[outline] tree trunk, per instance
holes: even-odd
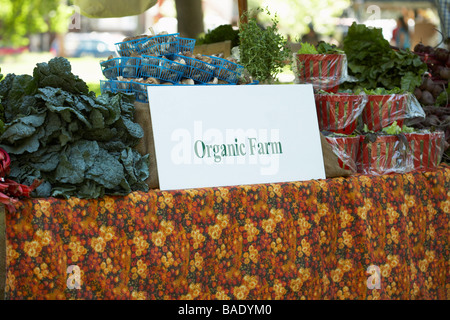
[[[248,1],[246,0],[238,0],[239,19],[238,21],[242,24],[247,23],[248,21],[248,15],[246,14],[248,10]]]
[[[64,34],[60,33],[57,33],[56,35],[56,39],[58,39],[57,43],[58,43],[59,48],[58,52],[58,56],[63,57],[65,57],[66,53],[65,48],[65,39]]]
[[[202,0],[175,0],[176,9],[177,13],[178,27],[178,31],[181,37],[193,38],[197,38],[199,34],[204,32],[204,30]]]

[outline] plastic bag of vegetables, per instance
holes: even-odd
[[[368,126],[368,129],[374,131],[379,131],[391,125],[396,121],[400,127],[406,120],[409,120],[409,124],[425,117],[425,113],[417,99],[412,93],[402,90],[398,88],[390,90],[387,90],[383,88],[378,88],[371,90],[356,90],[356,92],[362,91],[367,94],[367,103],[361,115],[363,123]]]
[[[328,44],[324,42],[320,42],[316,47],[308,43],[302,43],[300,49],[293,56],[293,69],[295,77],[295,82],[301,84],[312,84],[315,90],[322,90],[335,93],[339,90],[339,85],[346,81],[350,81],[347,71],[347,60],[345,52],[337,48],[336,46]]]
[[[357,126],[357,121],[366,106],[367,100],[367,95],[363,92],[356,94],[343,92],[331,93],[320,90],[314,95],[315,97],[316,108],[320,130],[325,130],[338,133],[347,134],[353,133]]]
[[[360,144],[360,136],[355,134],[353,135],[348,135],[330,132],[326,131],[321,131],[327,141],[331,146],[333,151],[336,155],[338,159],[338,164],[342,169],[349,170],[353,173],[357,173],[357,163]]]

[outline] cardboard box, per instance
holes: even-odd
[[[223,54],[225,58],[230,56],[231,54],[231,40],[230,40],[225,41],[216,43],[200,45],[196,45],[194,49],[194,54],[211,55],[216,55],[222,53],[224,53]]]

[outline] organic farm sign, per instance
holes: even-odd
[[[148,92],[156,154],[157,166],[161,190],[166,190],[296,181],[325,178],[325,174],[312,85],[224,85],[206,86],[148,86]]]

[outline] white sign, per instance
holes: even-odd
[[[312,85],[229,85],[205,86],[201,85],[187,86],[148,86],[148,92],[155,146],[160,189],[166,190],[299,181],[314,179],[325,179],[325,173]]]

